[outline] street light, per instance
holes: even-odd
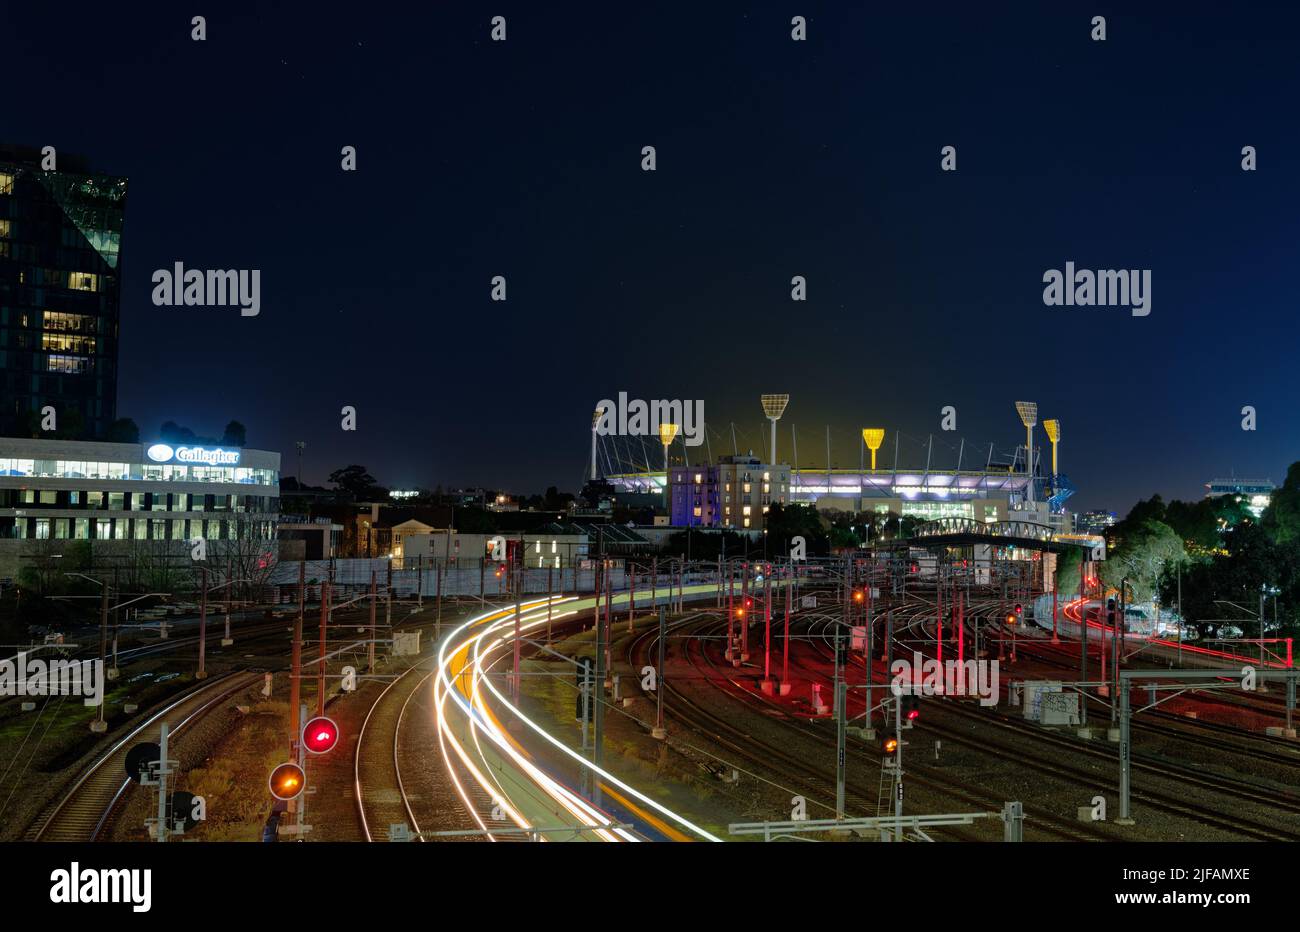
[[[871,469],[874,473],[876,469],[876,455],[883,442],[885,430],[881,428],[866,428],[862,430],[862,436],[867,447],[871,454]]]
[[[665,508],[671,525],[671,490],[669,470],[669,448],[680,430],[679,425],[672,423],[659,423],[659,437],[664,450],[665,481],[664,485],[665,495]]]
[[[1021,420],[1026,429],[1027,435],[1027,457],[1026,474],[1028,479],[1027,486],[1027,499],[1031,504],[1034,500],[1033,477],[1033,454],[1032,429],[1037,423],[1037,403],[1017,401],[1015,406]]]
[[[771,421],[771,450],[769,464],[775,465],[777,461],[776,444],[776,432],[777,422],[782,416],[789,400],[789,394],[761,394],[760,400],[766,416]]]
[[[596,408],[593,415],[592,428],[591,467],[590,477],[593,481],[597,479],[597,428],[599,423],[605,412],[605,408]]]
[[[1052,445],[1052,476],[1055,477],[1058,472],[1058,444],[1060,437],[1060,420],[1052,419],[1042,421],[1044,429],[1047,434]]]

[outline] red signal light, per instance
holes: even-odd
[[[277,766],[271,773],[268,781],[271,794],[278,800],[287,801],[294,799],[302,793],[305,788],[305,774],[300,766],[290,761]]]
[[[302,734],[303,747],[311,753],[320,754],[328,752],[336,746],[339,736],[339,731],[335,722],[329,718],[321,716],[310,720],[304,727]]]

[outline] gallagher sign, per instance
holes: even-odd
[[[237,465],[240,460],[240,452],[236,450],[228,450],[221,448],[209,448],[197,446],[181,446],[173,447],[164,443],[155,443],[146,448],[146,454],[150,460],[160,463],[178,463],[216,466]]]

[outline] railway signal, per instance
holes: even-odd
[[[198,797],[191,793],[183,791],[177,791],[170,794],[168,802],[171,819],[171,826],[173,831],[185,832],[194,828],[201,820],[205,807]]]
[[[896,734],[886,734],[881,742],[881,750],[886,754],[892,754],[896,753],[899,747],[899,740]]]
[[[159,762],[161,758],[161,749],[157,743],[147,742],[135,745],[128,751],[125,761],[125,769],[128,777],[135,783],[140,783],[142,775],[147,774],[151,764]]]
[[[321,754],[326,753],[335,747],[339,738],[339,729],[333,720],[323,715],[310,720],[304,727],[302,733],[302,739],[303,747],[308,751],[315,754]]]
[[[920,716],[919,700],[914,694],[901,697],[902,708],[901,709],[902,718],[908,722],[912,722],[918,720]]]
[[[305,774],[302,768],[297,763],[287,762],[277,766],[271,773],[268,781],[271,794],[278,800],[289,801],[297,798],[305,788]]]

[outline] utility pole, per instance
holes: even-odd
[[[521,640],[521,601],[520,586],[516,584],[514,619],[513,655],[512,664],[511,687],[512,700],[517,707],[520,700],[520,686]]]
[[[653,738],[662,740],[666,738],[666,729],[664,723],[665,658],[667,632],[666,621],[666,609],[662,606],[658,606],[658,615],[659,636],[658,641],[658,662],[656,674],[656,695],[657,705],[656,724],[652,731]]]
[[[208,581],[207,568],[204,566],[200,568],[201,574],[201,594],[199,628],[198,661],[198,669],[196,673],[196,679],[204,679],[207,675],[205,668],[206,640],[206,623],[208,592]]]
[[[789,671],[790,625],[792,602],[792,592],[791,585],[786,586],[786,597],[783,638],[783,664],[782,675],[778,689],[779,695],[786,695],[790,692]],[[791,571],[793,577],[793,562]]]
[[[901,696],[894,696],[893,703],[895,718],[895,728],[894,733],[897,737],[897,743],[895,761],[895,829],[893,841],[898,842],[903,841],[901,820],[903,813],[903,749],[904,743],[903,736],[901,710],[902,705]]]
[[[291,648],[290,710],[292,720],[292,727],[290,735],[290,760],[296,760],[297,741],[302,726],[299,718],[300,702],[302,641],[305,609],[305,560],[300,565],[300,574],[298,588],[298,612],[294,623]]]
[[[317,715],[322,717],[325,713],[326,663],[327,628],[331,590],[331,582],[327,579],[322,586],[322,598],[320,610],[319,637],[319,653],[317,685]]]
[[[372,675],[375,671],[375,645],[377,634],[376,628],[377,598],[377,574],[372,568],[369,598],[370,634],[368,656],[368,670]]]
[[[843,653],[842,640],[843,632],[842,627],[836,630],[835,645],[834,690],[837,742],[836,777],[836,820],[842,820],[845,815],[845,780],[846,758],[847,691],[846,672],[842,667]]]
[[[101,583],[100,642],[100,669],[104,668],[107,649],[107,625],[109,588],[107,578]],[[106,697],[102,697],[98,709],[96,718],[90,723],[90,730],[95,733],[106,733],[107,727],[105,716]]]
[[[603,766],[604,685],[606,675],[605,654],[605,632],[598,614],[596,621],[596,670],[592,685],[591,701],[595,702],[594,713],[593,762],[598,769]],[[602,793],[599,773],[593,773],[592,803],[598,808],[602,805]]]
[[[1084,563],[1080,562],[1080,580],[1079,587],[1080,599],[1079,606],[1081,653],[1080,693],[1080,725],[1087,727],[1087,693],[1086,689],[1088,662],[1087,657],[1087,604],[1085,596],[1084,573]]]

